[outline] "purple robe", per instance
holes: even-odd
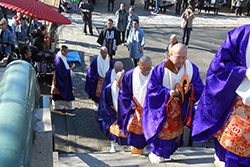
[[[171,90],[163,86],[164,67],[166,60],[154,68],[154,69],[148,83],[147,91],[142,114],[142,122],[143,130],[147,143],[151,145],[151,151],[155,154],[162,157],[167,158],[180,146],[183,144],[182,139],[182,134],[180,138],[176,143],[178,137],[171,140],[164,140],[157,138],[157,136],[162,128],[167,116],[166,105],[169,99]],[[193,67],[193,74],[192,79],[190,83],[193,84],[194,90],[194,97],[196,100],[194,103],[199,99],[204,87],[204,86],[200,77],[198,67],[191,63]],[[187,113],[188,97],[191,97],[191,89],[184,98],[184,102],[181,106],[182,114],[182,120],[184,120]],[[193,107],[192,111],[195,111],[193,104]]]
[[[127,132],[127,128],[129,121],[133,116],[135,112],[135,110],[132,110],[132,106],[137,103],[133,100],[132,83],[133,85],[133,74],[135,67],[124,74],[122,81],[118,98],[118,119],[117,123],[120,129],[124,136]],[[128,132],[128,136],[127,139],[128,145],[131,145],[137,148],[138,149],[143,149],[147,144],[144,135],[141,135],[130,132]]]
[[[111,83],[111,74],[113,69],[112,69],[108,71],[103,82],[102,91],[104,90],[107,85]],[[113,81],[112,80],[112,82],[113,82]]]
[[[193,123],[192,136],[194,141],[204,141],[211,137],[220,130],[222,126],[225,122],[230,114],[231,111],[237,96],[235,91],[241,83],[244,78],[247,69],[246,64],[246,47],[248,42],[250,30],[250,25],[240,27],[229,32],[226,39],[216,54],[209,67],[206,78],[206,84],[199,103],[194,119]]]
[[[70,69],[67,70],[61,58],[57,55],[56,55],[54,63],[55,63],[55,68],[56,80],[56,84],[55,86],[58,90],[60,94],[61,95],[56,94],[52,94],[52,100],[64,100],[68,101],[75,100],[75,98],[72,92],[73,88],[73,84],[72,83]]]
[[[202,94],[193,122],[192,137],[194,141],[205,141],[219,131],[222,127],[228,118],[235,102],[237,95],[236,90],[241,83],[244,78],[247,69],[246,64],[246,50],[249,38],[250,30],[250,25],[246,25],[235,29],[229,32],[226,39],[216,54],[214,58],[211,63],[207,73],[206,81],[206,85]],[[230,166],[234,167],[241,166],[248,166],[250,163],[250,157],[241,157],[231,152],[230,152],[220,145],[216,138],[214,138],[215,144],[215,148],[216,154],[221,161],[225,162],[226,167]]]
[[[100,98],[95,96],[96,92],[96,89],[98,81],[98,76],[99,78],[97,67],[97,56],[92,62],[87,72],[85,88],[85,90],[88,94],[89,95],[89,99],[91,99],[95,101],[95,102],[99,102],[99,100]],[[112,69],[114,65],[112,59],[110,59],[110,66],[109,70],[111,70]]]
[[[113,83],[113,82],[109,84],[108,84],[103,90],[100,98],[98,112],[97,119],[99,127],[103,134],[110,140],[114,140],[114,142],[116,142],[120,145],[127,145],[127,140],[126,138],[118,137],[108,131],[110,126],[115,122],[117,118],[117,114],[116,113],[111,106],[112,105],[113,105],[112,93],[111,92],[111,87]]]

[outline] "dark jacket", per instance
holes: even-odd
[[[79,5],[79,10],[81,11],[82,15],[82,19],[84,20],[88,20],[90,18],[91,20],[91,14],[94,9],[92,2],[87,1],[89,2],[87,3],[84,1],[82,1]],[[82,11],[85,9],[86,9],[90,11],[89,13]]]
[[[39,30],[36,32],[32,33],[33,41],[33,45],[37,47],[39,51],[43,51],[44,36],[40,30]]]

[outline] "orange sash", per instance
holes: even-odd
[[[127,137],[127,133],[126,136],[123,136],[118,126],[117,121],[117,119],[110,127],[109,129],[110,133],[111,133],[117,136],[118,137],[128,138]],[[116,113],[117,115],[117,112],[112,104],[111,107]]]
[[[136,134],[142,135],[143,134],[142,125],[142,112],[143,108],[134,96],[133,99],[136,103],[136,105],[137,107],[135,112],[131,120],[129,121],[127,129],[128,132],[132,132]],[[138,118],[139,115],[139,120]]]
[[[104,79],[105,78],[103,78],[99,76],[97,85],[96,92],[95,96],[98,97],[102,96],[101,95],[101,92]]]
[[[245,105],[242,101],[241,97],[239,95],[236,99],[234,106],[232,110],[228,119],[219,131],[214,135],[218,140],[223,147],[229,151],[242,157],[250,157],[250,110],[250,106]]]
[[[171,107],[170,107],[168,112],[167,113],[167,117],[162,128],[159,133],[157,137],[164,140],[170,140],[179,136],[183,133],[183,129],[184,125],[182,122],[181,113],[181,107],[177,101],[171,100]]]

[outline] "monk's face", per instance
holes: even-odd
[[[103,48],[105,49],[102,49],[100,53],[101,53],[102,58],[105,60],[107,56],[108,52],[107,48]]]
[[[170,58],[173,63],[175,66],[176,67],[179,69],[184,65],[187,58],[187,51],[186,49],[182,50],[178,49],[176,49],[172,51],[172,56]]]
[[[66,50],[61,52],[62,55],[65,56],[68,54],[69,50],[67,48]]]
[[[151,62],[139,62],[138,65],[141,73],[145,76],[147,76],[150,72],[152,63],[151,65]]]

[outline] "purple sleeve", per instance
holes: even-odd
[[[132,88],[132,76],[134,69],[132,69],[126,73],[123,78],[122,81],[120,88],[120,90],[118,100],[118,122],[117,120],[118,125],[122,132],[124,136],[125,135],[127,131],[127,126],[129,121],[132,117],[135,111],[131,109],[133,108],[132,107],[135,103],[133,99],[132,100],[133,95]]]
[[[170,89],[166,88],[162,86],[162,82],[164,73],[164,67],[165,61],[153,69],[151,76],[148,83],[146,96],[145,99],[144,106],[142,114],[142,121],[143,131],[146,139],[149,144],[154,140],[160,131],[163,125],[167,115],[165,104],[167,104],[169,97]]]

